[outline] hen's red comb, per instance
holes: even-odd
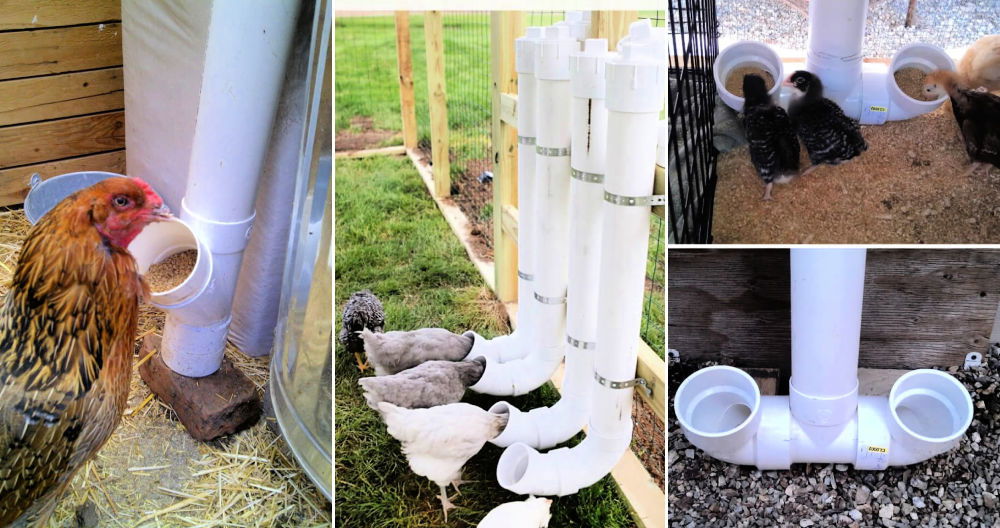
[[[162,198],[154,191],[150,185],[140,178],[133,177],[129,178],[140,187],[144,192],[147,203],[148,203],[155,207],[163,204]]]

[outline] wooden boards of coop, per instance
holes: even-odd
[[[860,367],[910,369],[963,364],[968,352],[987,352],[1000,296],[1000,250],[940,249],[869,249],[867,260],[861,334]],[[690,358],[717,359],[732,358],[738,366],[782,368],[786,374],[791,371],[789,249],[669,250],[668,255],[668,345]]]
[[[87,170],[125,172],[125,135],[120,2],[116,0],[49,0],[45,2],[26,0],[6,0],[0,10],[0,146],[0,205],[21,203],[28,191],[27,182],[32,173],[38,172],[45,178],[68,172]]]

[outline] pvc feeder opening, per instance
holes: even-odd
[[[954,63],[944,50],[931,44],[915,43],[903,47],[894,55],[889,68],[890,75],[888,77],[890,88],[896,96],[903,96],[910,102],[925,106],[928,111],[941,104],[948,96],[944,95],[932,100],[916,99],[903,92],[895,80],[895,73],[906,68],[914,68],[922,71],[925,75],[935,70],[955,70]]]
[[[181,307],[194,300],[206,289],[212,274],[212,260],[209,250],[186,223],[179,219],[175,218],[150,224],[133,240],[128,249],[135,258],[139,273],[145,275],[151,266],[161,262],[174,255],[187,250],[196,250],[197,254],[194,266],[182,282],[167,290],[151,292],[151,301],[154,305],[166,309]]]
[[[893,385],[889,397],[889,405],[893,418],[904,431],[918,439],[931,442],[948,442],[962,435],[971,422],[973,412],[971,399],[965,388],[951,376],[941,371],[922,369],[905,374]]]
[[[743,108],[744,98],[734,94],[726,88],[726,83],[732,70],[743,67],[756,67],[766,71],[773,77],[773,85],[768,91],[768,95],[772,97],[779,92],[783,78],[783,65],[780,57],[772,48],[760,42],[748,41],[741,41],[731,45],[721,52],[714,63],[714,79],[723,100],[733,108]]]
[[[679,420],[686,429],[705,437],[718,437],[727,436],[737,432],[751,422],[760,408],[760,391],[754,379],[741,370],[726,366],[717,366],[703,369],[691,375],[679,387],[675,397],[675,409]]]
[[[506,449],[501,456],[497,468],[497,473],[498,483],[504,488],[509,489],[518,484],[527,472],[530,456],[533,451],[530,447],[522,443],[515,443]]]

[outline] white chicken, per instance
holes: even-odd
[[[545,528],[549,527],[551,500],[539,497],[532,497],[523,501],[509,502],[492,509],[476,527],[480,528]]]
[[[450,483],[458,490],[461,481],[462,469],[466,462],[480,451],[486,442],[496,437],[507,426],[508,414],[494,414],[468,403],[456,403],[422,409],[405,409],[386,402],[380,402],[378,406],[390,435],[399,440],[410,467],[417,474],[423,476],[436,483],[441,488],[439,497],[447,522],[447,511],[455,507],[447,495],[447,487]]]

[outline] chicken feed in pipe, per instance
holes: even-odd
[[[205,292],[188,305],[169,312],[165,323],[162,350],[164,362],[174,371],[190,377],[208,376],[218,370],[223,356],[237,279],[253,220],[257,186],[271,130],[299,4],[298,0],[254,1],[220,0],[213,4],[197,120],[189,168],[188,182],[180,216],[209,248],[213,267],[211,281]]]
[[[964,386],[944,371],[924,369],[904,373],[893,385],[888,397],[857,396],[857,353],[859,342],[864,249],[791,249],[793,351],[792,396],[762,396],[755,381],[746,372],[729,366],[713,366],[698,371],[682,382],[675,395],[674,408],[684,434],[691,443],[715,458],[731,463],[756,466],[762,470],[789,469],[793,463],[849,463],[862,470],[877,470],[919,462],[950,450],[958,444],[973,419],[972,401]],[[803,336],[807,329],[815,334],[809,338]]]
[[[561,399],[551,407],[539,407],[525,413],[506,402],[499,402],[490,408],[491,413],[509,413],[508,427],[491,443],[503,447],[520,441],[537,449],[551,448],[578,433],[586,423],[593,383],[593,354],[596,344],[598,285],[600,281],[600,269],[603,187],[606,163],[607,125],[607,110],[605,106],[605,61],[608,56],[607,39],[587,39],[583,51],[570,54],[572,103],[571,120],[571,142],[570,219],[566,335],[565,373]]]
[[[562,360],[565,338],[566,299],[568,279],[568,213],[570,170],[570,115],[571,103],[569,54],[578,49],[578,42],[571,36],[567,25],[555,25],[544,28],[542,38],[536,44],[534,61],[536,100],[536,109],[544,109],[544,119],[541,115],[535,120],[536,134],[536,156],[533,185],[535,236],[533,244],[535,260],[533,291],[519,293],[521,306],[531,305],[528,312],[533,317],[532,348],[526,357],[501,363],[478,350],[483,340],[477,336],[466,359],[484,358],[488,361],[483,376],[471,389],[478,392],[495,395],[521,395],[536,389],[549,379]]]
[[[540,495],[569,495],[593,484],[610,472],[630,443],[632,431],[631,408],[641,322],[650,216],[649,197],[652,193],[659,121],[666,85],[665,32],[652,28],[647,19],[631,24],[629,35],[619,45],[620,53],[607,59],[606,70],[608,123],[598,300],[594,365],[590,381],[593,393],[589,413],[589,429],[585,440],[573,448],[560,448],[542,454],[525,443],[517,442],[506,449],[498,462],[497,475],[500,485],[516,493]]]

